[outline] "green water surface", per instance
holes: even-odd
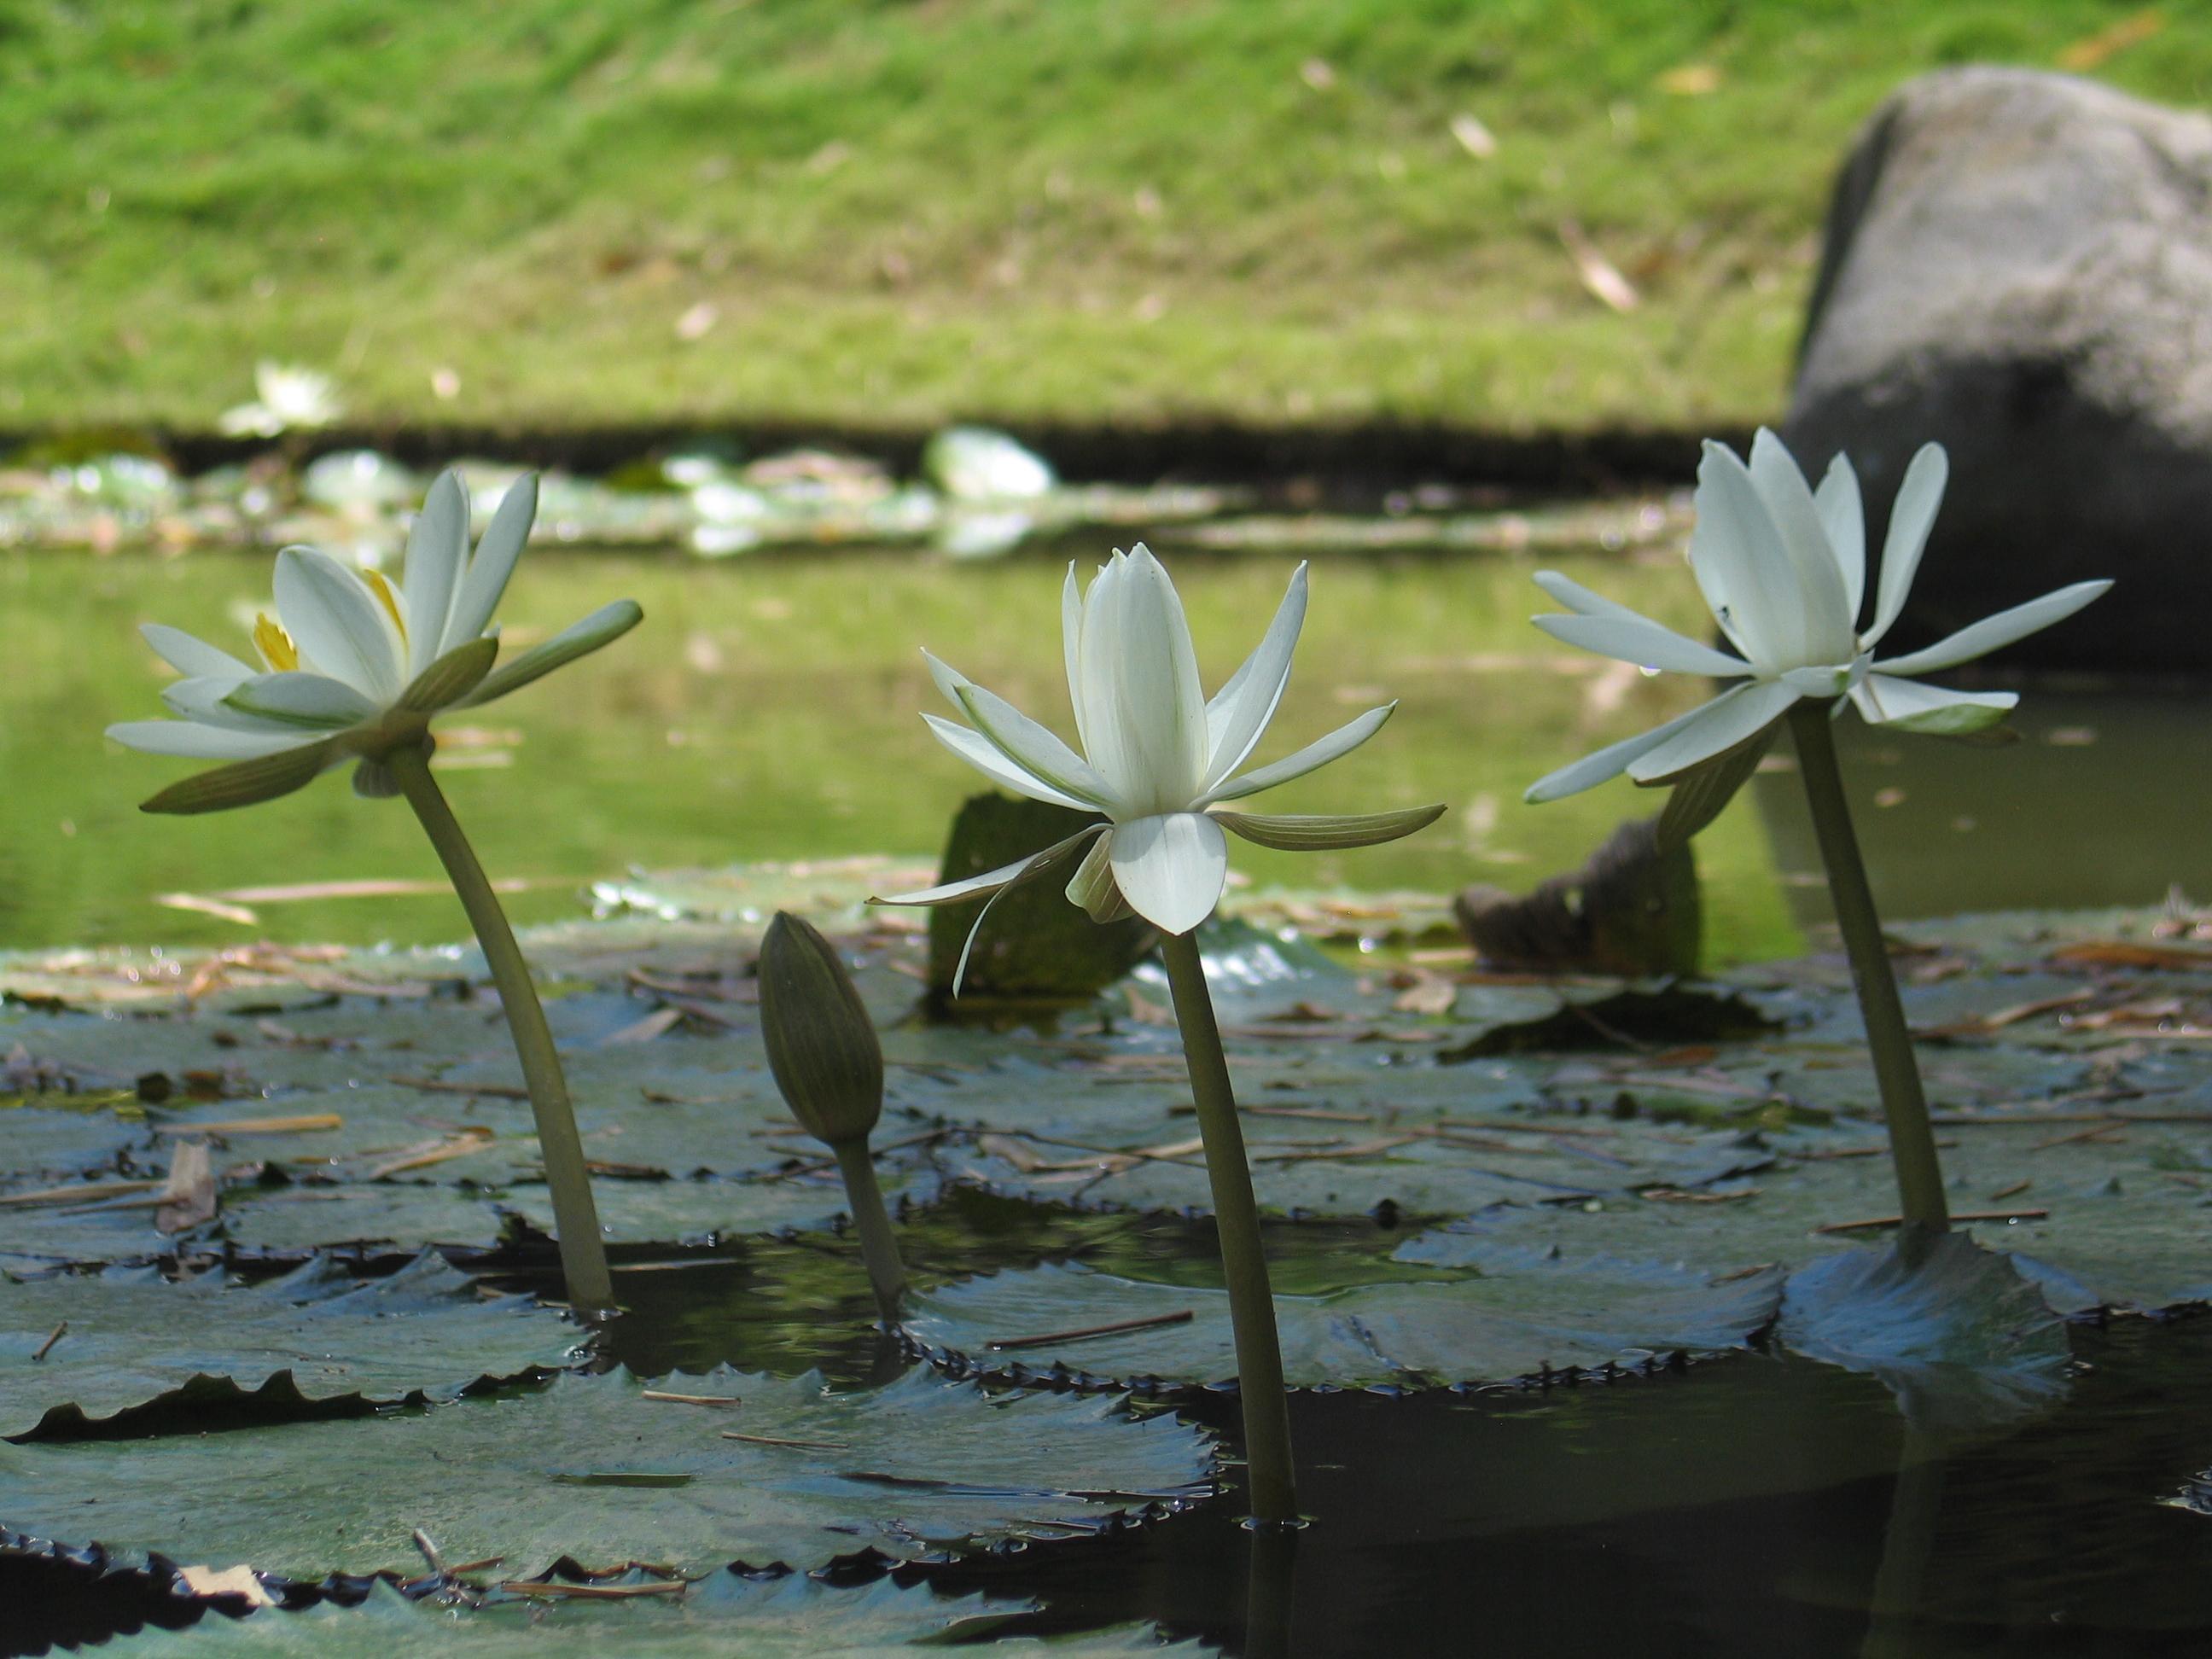
[[[670,556],[543,549],[530,554],[502,614],[515,649],[620,594],[642,602],[645,624],[611,648],[500,703],[446,722],[439,763],[455,807],[495,876],[530,884],[511,902],[520,921],[574,915],[592,880],[641,868],[937,852],[949,815],[981,780],[931,739],[918,714],[939,705],[918,649],[923,645],[1066,732],[1058,609],[1063,550],[963,567],[908,550],[775,556],[714,566]],[[0,559],[12,670],[0,684],[0,945],[231,943],[262,938],[420,943],[459,938],[463,918],[447,896],[244,901],[251,923],[163,904],[161,896],[362,878],[434,882],[437,865],[403,803],[356,799],[341,773],[277,803],[198,819],[148,817],[135,805],[195,763],[126,752],[100,735],[112,720],[155,716],[168,671],[137,639],[136,624],[158,618],[235,648],[269,589],[265,553],[88,557],[18,553]],[[1441,799],[1446,817],[1412,841],[1348,854],[1300,856],[1237,845],[1234,870],[1257,884],[1450,890],[1478,880],[1517,889],[1577,865],[1619,821],[1658,805],[1622,782],[1538,809],[1521,803],[1526,784],[1571,758],[1689,708],[1708,688],[1557,647],[1526,621],[1545,605],[1522,559],[1391,554],[1322,562],[1295,676],[1258,760],[1274,758],[1391,696],[1398,714],[1365,748],[1258,803],[1267,811],[1374,811]],[[2033,743],[1972,763],[1988,799],[1968,832],[1920,811],[1953,774],[1948,746],[1924,744],[1910,808],[1874,808],[1878,766],[1859,776],[1879,885],[1884,862],[2032,869],[2039,847],[2019,823],[2021,799],[2058,789],[2083,804],[2112,798],[2094,780],[2098,744]],[[1718,962],[1796,949],[1803,890],[1787,778],[1762,779],[1760,812],[1740,802],[1700,841],[1710,957]],[[1209,689],[1257,641],[1293,565],[1291,557],[1175,555]],[[1699,599],[1671,554],[1591,551],[1547,562],[1665,622],[1702,632]],[[2179,824],[2159,830],[2105,901],[2157,896]],[[1975,897],[2035,902],[2035,884],[1979,880]],[[1945,909],[1942,884],[1922,879],[1900,915]],[[2194,704],[2133,719],[2191,731]],[[2078,727],[2100,716],[2070,704],[2062,718]],[[2130,815],[2098,813],[2121,842]],[[2081,859],[2064,860],[2075,902]]]

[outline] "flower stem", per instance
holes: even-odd
[[[1167,935],[1162,945],[1204,1146],[1233,1328],[1253,1519],[1269,1524],[1296,1524],[1298,1518],[1285,1390],[1270,1284],[1241,1126],[1213,1009],[1194,933]]]
[[[404,745],[386,757],[386,763],[421,822],[460,898],[498,989],[529,1094],[554,1210],[557,1240],[570,1305],[586,1317],[616,1305],[601,1234],[565,1079],[544,1014],[526,963],[494,890],[428,769],[427,752]]]
[[[831,1146],[839,1167],[880,1317],[887,1328],[896,1329],[906,1280],[899,1251],[878,1182],[867,1138],[862,1135]]]
[[[1844,791],[1827,706],[1807,698],[1793,705],[1790,717],[1801,773],[1862,1012],[1888,1132],[1905,1228],[1923,1235],[1946,1231],[1950,1224],[1942,1176],[1916,1059]]]

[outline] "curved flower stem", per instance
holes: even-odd
[[[875,1172],[868,1138],[862,1136],[832,1144],[880,1317],[887,1330],[896,1330],[906,1281],[902,1261]]]
[[[1295,1524],[1298,1520],[1285,1389],[1270,1285],[1239,1117],[1194,933],[1167,935],[1162,945],[1205,1150],[1232,1321],[1253,1517],[1262,1523]]]
[[[1948,1231],[1949,1219],[1941,1169],[1916,1059],[1844,791],[1827,706],[1808,698],[1794,704],[1789,716],[1812,817],[1862,1012],[1885,1115],[1906,1231],[1923,1236]]]
[[[587,1316],[616,1305],[601,1234],[563,1072],[529,971],[495,894],[428,767],[427,752],[405,745],[388,755],[385,763],[425,829],[464,906],[499,992],[530,1097],[555,1214],[557,1240],[569,1302],[580,1316]]]

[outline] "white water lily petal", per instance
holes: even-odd
[[[194,678],[173,681],[159,694],[165,707],[180,720],[230,730],[264,733],[293,730],[290,722],[277,722],[227,706],[224,700],[245,681],[227,675]]]
[[[1283,815],[1216,811],[1211,815],[1227,830],[1256,844],[1280,850],[1298,851],[1339,850],[1381,844],[1405,837],[1435,822],[1446,811],[1442,804],[1380,813],[1343,815]]]
[[[1634,616],[1545,615],[1532,618],[1536,626],[1557,640],[1641,666],[1721,678],[1740,677],[1753,672],[1747,663],[1679,634],[1644,617]]]
[[[1782,546],[1796,574],[1803,595],[1804,657],[1791,665],[1847,660],[1856,652],[1855,611],[1848,603],[1844,579],[1812,491],[1798,464],[1772,432],[1762,427],[1755,435],[1748,471],[1780,537]]]
[[[1814,495],[1814,504],[1829,546],[1841,575],[1850,625],[1855,629],[1863,599],[1866,555],[1863,498],[1856,473],[1846,454],[1836,454]]]
[[[281,550],[277,558],[273,586],[280,620],[301,653],[303,664],[323,674],[340,679],[382,704],[395,699],[404,686],[401,641],[392,616],[359,576],[317,549],[295,546]]]
[[[1249,758],[1278,708],[1291,672],[1292,656],[1308,608],[1307,565],[1301,562],[1261,643],[1206,705],[1209,755],[1202,785],[1209,789],[1224,780]]]
[[[127,747],[144,752],[208,759],[241,759],[262,757],[318,741],[318,733],[299,731],[289,732],[226,729],[181,720],[151,720],[116,723],[107,727],[105,735]]]
[[[482,635],[489,626],[531,532],[538,499],[538,479],[533,472],[520,477],[506,490],[464,574],[436,655]]]
[[[972,877],[903,894],[869,897],[870,904],[930,906],[959,902],[991,894],[1042,872],[1051,866],[1040,861],[1058,862],[1078,845],[1105,832],[1106,825],[1090,825],[1045,850]]]
[[[1115,883],[1133,910],[1170,934],[1186,934],[1204,921],[1218,904],[1226,880],[1226,842],[1221,826],[1205,813],[1182,811],[1139,818],[1112,827],[1109,855]]]
[[[246,678],[258,672],[250,665],[179,629],[160,623],[142,623],[140,632],[150,647],[179,673],[190,677]]]
[[[336,732],[376,717],[380,707],[349,685],[336,679],[302,672],[280,672],[257,676],[236,685],[222,701],[226,708],[257,719],[316,732]]]
[[[1878,672],[1890,676],[1916,675],[1952,667],[1979,657],[2064,619],[2101,596],[2112,584],[2108,579],[2075,583],[1981,620],[1920,651],[1875,665]]]
[[[1524,792],[1523,801],[1534,805],[1565,798],[1603,783],[1624,771],[1632,761],[1662,744],[1712,705],[1709,702],[1650,730],[1604,747],[1539,780]],[[1738,687],[1723,694],[1723,699],[1737,695],[1743,688]]]
[[[1532,580],[1543,592],[1578,616],[1609,617],[1641,621],[1648,620],[1629,607],[1597,593],[1559,572],[1546,570],[1534,573]]]
[[[1707,442],[1695,502],[1697,520],[1691,544],[1692,563],[1702,578],[1708,564],[1717,572],[1706,596],[1724,630],[1755,667],[1767,671],[1803,665],[1814,659],[1808,596],[1796,561],[1785,552],[1782,534],[1743,461],[1725,446]]]
[[[1875,620],[1860,643],[1870,649],[1884,637],[1900,614],[1910,591],[1948,483],[1948,456],[1939,444],[1923,444],[1911,460],[1893,501],[1882,551]]]
[[[1097,810],[1095,805],[1054,788],[1014,764],[978,732],[927,712],[922,716],[929,729],[948,750],[1001,787],[1025,797],[1079,810]]]
[[[1082,667],[1089,700],[1088,728],[1097,743],[1113,728],[1121,772],[1102,763],[1099,769],[1132,812],[1173,811],[1188,805],[1202,788],[1208,756],[1206,708],[1183,607],[1164,569],[1141,543],[1116,560],[1097,580],[1086,603]]]
[[[1081,644],[1083,631],[1084,603],[1073,560],[1070,562],[1064,581],[1061,601],[1064,664],[1079,743],[1089,754],[1090,745],[1081,672]]]
[[[469,520],[468,498],[458,474],[448,469],[434,481],[410,531],[402,578],[410,628],[408,673],[417,677],[443,653],[443,644],[453,606],[467,562]]]
[[[1111,812],[1117,798],[1110,784],[1054,733],[986,689],[964,681],[958,688],[959,701],[977,729],[1013,765],[1085,805]]]
[[[466,706],[477,706],[503,696],[573,661],[598,650],[636,626],[642,618],[642,610],[634,600],[622,599],[606,605],[556,635],[491,672],[465,699]],[[475,641],[461,641],[448,650],[447,656]]]
[[[1852,690],[1852,701],[1863,719],[1873,724],[1924,733],[1956,736],[1984,730],[2001,722],[2019,701],[2016,692],[1972,693],[1926,685],[1916,681],[1876,673]]]
[[[1371,710],[1289,757],[1235,778],[1209,792],[1198,805],[1244,798],[1300,777],[1346,754],[1370,738],[1387,720],[1398,704],[1395,702]]]
[[[1705,705],[1664,741],[1630,762],[1625,770],[1638,784],[1659,784],[1754,737],[1799,701],[1797,692],[1778,681],[1761,681],[1741,686]]]
[[[1103,924],[1133,914],[1115,881],[1111,864],[1111,836],[1101,836],[1093,842],[1064,891],[1066,897],[1089,915],[1094,921]]]

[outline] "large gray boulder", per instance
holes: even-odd
[[[2081,616],[2008,649],[2005,660],[2136,670],[2212,666],[2212,122],[2065,76],[1980,67],[1933,74],[1905,85],[1873,116],[1846,162],[1834,194],[1784,437],[1814,477],[1836,451],[1848,452],[1865,483],[1873,538],[1912,451],[1931,438],[1949,450],[1952,482],[1899,638],[1923,641],[2069,580],[2112,575],[2118,586]]]

